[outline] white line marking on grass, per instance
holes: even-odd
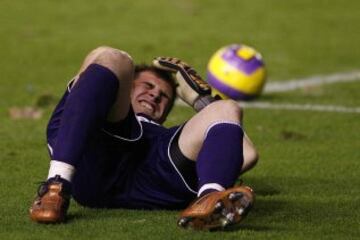
[[[311,111],[330,112],[351,113],[360,113],[360,107],[349,107],[334,105],[324,105],[304,104],[300,104],[282,103],[274,104],[276,103],[262,102],[241,102],[239,103],[242,107],[247,108],[272,109],[287,110],[296,110]]]
[[[360,81],[360,71],[352,71],[350,72],[335,73],[328,75],[320,75],[312,76],[307,78],[299,79],[294,79],[286,81],[282,81],[270,82],[266,84],[264,89],[264,93],[285,92],[297,89],[306,87],[313,86],[328,84],[340,82],[345,82]]]
[[[353,71],[347,72],[336,73],[328,75],[320,75],[312,76],[307,78],[299,79],[295,79],[284,81],[274,81],[266,84],[264,89],[264,93],[285,92],[308,87],[335,83],[339,82],[343,83],[356,81],[360,81],[360,71]],[[258,102],[239,102],[240,105],[245,108],[273,109],[286,110],[318,111],[325,112],[353,113],[360,113],[360,107],[350,107],[334,105],[326,105],[304,104],[280,103]],[[176,102],[177,105],[188,105],[179,98]]]
[[[307,104],[303,104],[281,103],[259,102],[245,102],[241,101],[240,100],[239,105],[244,108],[251,108],[266,109],[289,110],[315,111],[322,112],[327,112],[350,113],[360,113],[360,107],[349,107],[337,105],[323,105]],[[179,105],[184,106],[188,106],[187,104],[180,99],[177,99],[176,104]]]

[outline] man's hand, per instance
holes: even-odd
[[[153,60],[153,65],[158,68],[164,70],[168,71],[175,74],[176,79],[179,85],[177,89],[177,95],[184,101],[191,106],[197,111],[199,111],[210,103],[215,100],[211,97],[211,88],[208,83],[201,78],[193,68],[186,63],[177,58],[165,57],[158,57]]]

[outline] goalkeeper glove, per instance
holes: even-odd
[[[185,102],[191,106],[197,111],[199,111],[209,104],[215,100],[211,95],[211,88],[209,84],[201,78],[193,68],[186,63],[177,58],[167,57],[157,57],[152,62],[155,67],[163,70],[168,71],[174,74],[178,84],[177,91],[177,95]]]

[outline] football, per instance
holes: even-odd
[[[212,95],[216,96],[217,95],[224,99],[230,98],[236,100],[250,100],[255,98],[260,95],[265,84],[266,80],[266,71],[263,59],[260,53],[252,47],[242,44],[233,44],[221,48],[212,55],[207,66],[207,80],[212,88]]]

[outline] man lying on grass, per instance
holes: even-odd
[[[152,65],[141,65],[135,66],[131,58],[126,52],[108,47],[98,47],[88,55],[75,78],[69,83],[66,91],[53,113],[49,122],[47,130],[48,147],[51,159],[47,181],[39,187],[38,195],[30,209],[31,220],[41,223],[56,223],[65,221],[71,195],[81,205],[98,208],[165,209],[186,209],[180,214],[178,225],[185,228],[200,229],[210,229],[228,226],[240,222],[252,206],[254,199],[254,194],[250,187],[242,185],[233,187],[240,174],[254,166],[257,160],[257,154],[253,145],[242,129],[242,111],[234,100],[215,100],[210,96],[211,89],[192,68],[182,61],[172,58],[155,58]],[[176,94],[198,112],[184,124],[168,128],[162,126],[174,103]]]

